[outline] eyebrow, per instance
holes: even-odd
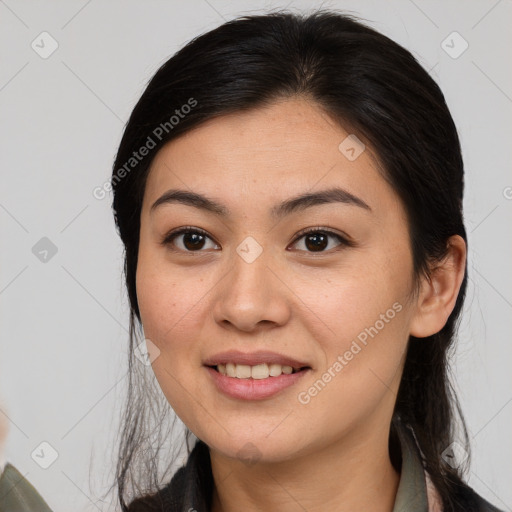
[[[293,197],[273,206],[270,211],[272,218],[281,218],[287,215],[304,210],[317,205],[333,203],[341,203],[356,206],[371,212],[370,206],[360,198],[341,188],[336,187],[312,193],[306,193]],[[166,192],[154,202],[150,209],[150,214],[160,206],[166,204],[178,203],[194,207],[199,209],[208,211],[224,218],[229,217],[230,213],[226,206],[215,200],[199,193],[176,189],[171,189]]]

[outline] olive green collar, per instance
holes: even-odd
[[[418,448],[412,434],[408,430],[401,433],[399,428],[399,434],[402,462],[400,480],[393,509],[393,512],[409,512],[413,510],[416,512],[428,512],[428,508],[427,491],[425,473],[422,465]]]
[[[18,511],[29,512],[51,512],[51,510],[43,499],[29,481],[10,463],[6,463],[4,470],[0,475],[0,512],[14,512]]]

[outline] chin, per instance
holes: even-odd
[[[209,447],[223,456],[241,461],[250,466],[259,463],[276,463],[286,461],[294,458],[304,451],[292,437],[284,435],[282,437],[277,435],[271,439],[268,435],[269,430],[265,429],[261,434],[252,433],[252,435],[231,437],[227,435],[221,440],[217,438],[213,440],[206,436],[201,438]]]

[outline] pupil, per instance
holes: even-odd
[[[321,234],[315,233],[317,234],[311,234],[306,237],[306,246],[307,248],[312,250],[313,251],[318,251],[324,249],[327,245],[326,240],[327,242],[327,238],[325,234]],[[307,243],[311,241],[313,241],[312,247]]]
[[[195,249],[200,248],[202,247],[201,243],[204,243],[203,236],[203,235],[196,233],[185,233],[184,236],[184,244],[187,248],[188,249]]]
[[[317,234],[313,234],[307,235],[306,240],[306,247],[310,250],[317,252],[323,250],[327,245],[327,236],[324,234]],[[196,233],[184,233],[184,245],[189,249],[196,249],[201,248],[204,243],[204,238],[202,234]]]

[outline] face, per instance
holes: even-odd
[[[389,427],[414,311],[412,258],[406,215],[398,196],[378,171],[370,152],[353,139],[314,102],[300,98],[283,100],[271,106],[213,119],[162,147],[151,164],[143,201],[136,285],[144,334],[160,351],[151,366],[168,401],[185,425],[213,450],[228,457],[247,458],[252,450],[261,460],[276,461],[302,456]],[[235,350],[239,355],[220,356],[221,363],[253,361],[253,365],[228,366],[240,376],[255,375],[249,379],[225,376],[209,366],[218,354]],[[199,194],[217,204],[186,200],[175,195],[152,205],[170,190]],[[264,360],[242,358],[260,352],[271,352],[264,356],[280,376],[265,376]],[[287,359],[306,369],[288,374],[274,363]],[[342,189],[328,198],[290,201],[300,196]]]

